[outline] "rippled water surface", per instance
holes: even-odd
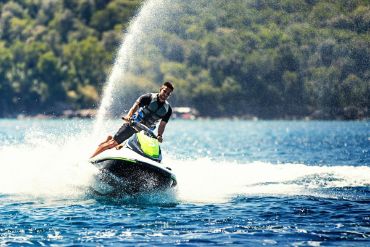
[[[122,122],[113,120],[96,136],[92,135],[93,122],[86,120],[0,120],[0,245],[7,245],[106,245],[181,245],[186,246],[219,245],[261,246],[270,245],[297,246],[370,246],[370,122],[330,122],[206,120],[188,121],[173,120],[168,124],[163,145],[164,163],[172,168],[178,179],[178,188],[174,191],[141,195],[133,197],[109,198],[97,197],[88,192],[94,170],[87,160],[97,144],[108,134],[117,130]]]

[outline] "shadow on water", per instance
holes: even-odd
[[[351,187],[345,186],[347,187],[340,187],[326,188],[318,189],[318,193],[319,192],[323,194],[330,195],[334,198],[336,198],[342,200],[346,200],[354,202],[363,203],[370,203],[370,191],[369,187],[365,186],[361,186]]]

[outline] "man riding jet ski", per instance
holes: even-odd
[[[162,188],[176,186],[176,180],[170,171],[160,165],[161,157],[159,142],[163,141],[162,137],[167,123],[172,113],[171,105],[166,101],[174,89],[172,82],[165,82],[161,87],[159,93],[154,93],[142,95],[133,105],[127,115],[123,119],[125,122],[113,137],[109,136],[106,140],[99,145],[91,157],[92,162],[98,166],[105,174],[109,171],[110,176],[106,175],[100,181],[106,181],[115,188],[117,187],[114,181],[118,176],[119,187],[121,191],[126,185],[126,192],[131,193],[143,191],[149,191],[155,188]],[[153,131],[159,121],[158,134],[156,137]],[[120,149],[123,146],[124,148],[119,153],[112,148]],[[120,186],[123,179],[125,186]],[[105,155],[99,155],[106,150]],[[112,173],[115,176],[109,178]],[[123,145],[120,145],[125,141]]]
[[[91,157],[92,158],[104,151],[118,146],[135,133],[137,132],[129,123],[131,119],[141,123],[153,130],[155,129],[157,123],[159,122],[158,133],[157,138],[159,142],[163,142],[163,135],[166,125],[169,120],[172,113],[172,109],[170,105],[167,101],[168,97],[172,94],[174,88],[171,82],[165,82],[161,87],[159,93],[153,93],[145,94],[139,97],[131,108],[128,113],[123,119],[125,122],[113,137],[109,135],[106,140],[99,145]]]
[[[131,195],[144,192],[162,191],[177,186],[176,176],[172,172],[170,168],[166,167],[160,163],[162,159],[160,146],[156,136],[149,128],[142,124],[131,120],[130,124],[137,132],[123,144],[122,148],[109,150],[95,157],[90,160],[100,171],[95,178],[95,184],[91,187],[97,194],[113,196],[125,194]]]

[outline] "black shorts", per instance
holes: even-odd
[[[130,127],[128,123],[124,123],[117,132],[114,136],[113,139],[119,144],[120,144],[126,140],[130,137],[135,133],[137,132],[136,130],[131,127]]]

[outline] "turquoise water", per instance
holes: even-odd
[[[100,141],[109,133],[115,132],[120,127],[121,121],[108,122],[103,130],[93,134],[93,120],[0,120],[0,245],[133,245],[137,246],[172,245],[190,246],[219,245],[261,246],[270,245],[297,246],[370,246],[370,122],[239,121],[225,120],[173,121],[168,124],[163,145],[164,163],[172,168],[178,179],[178,188],[174,191],[133,197],[111,198],[99,198],[89,193],[89,186],[95,170],[86,160]]]

